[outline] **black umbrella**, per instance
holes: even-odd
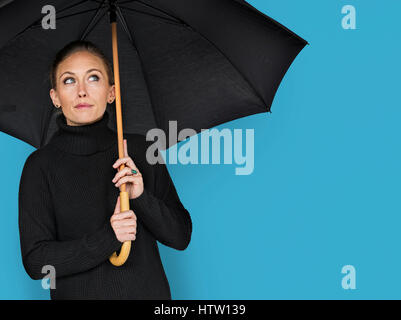
[[[42,19],[47,15],[41,9],[50,4],[48,0],[24,1],[20,0],[6,1],[0,3],[0,130],[39,148],[48,142],[57,129],[55,121],[56,113],[49,95],[50,85],[48,78],[50,64],[56,52],[70,41],[84,39],[95,43],[114,63],[115,81],[121,83],[121,93],[116,91],[116,108],[108,110],[112,114],[110,128],[119,132],[119,152],[122,157],[122,125],[125,132],[144,134],[151,128],[160,128],[169,136],[169,120],[177,121],[177,130],[192,128],[197,132],[245,116],[269,111],[276,92],[285,74],[295,58],[308,42],[242,0],[133,0],[129,1],[97,0],[55,0],[51,3],[56,13],[56,29],[46,29],[42,28]],[[121,202],[122,211],[129,210],[129,205]],[[171,146],[177,142],[169,141],[163,149]]]

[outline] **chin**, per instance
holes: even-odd
[[[98,112],[100,111],[94,109],[94,107],[90,107],[92,108],[86,108],[80,109],[74,108],[73,117],[70,118],[72,122],[77,123],[75,124],[83,125],[94,122],[98,120],[103,116],[104,112]]]

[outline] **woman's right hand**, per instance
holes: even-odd
[[[112,227],[118,240],[122,243],[126,241],[132,241],[136,239],[136,232],[137,226],[136,222],[137,218],[134,212],[131,210],[120,212],[120,196],[119,196],[116,203],[114,214],[111,216],[110,221]]]

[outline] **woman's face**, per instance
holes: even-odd
[[[61,105],[62,111],[66,119],[68,125],[75,126],[89,124],[102,118],[108,103],[113,103],[115,96],[115,85],[110,86],[107,75],[106,69],[100,57],[86,51],[73,53],[59,64],[56,71],[56,90],[50,89],[50,95],[54,105]],[[89,107],[78,108],[78,104],[89,104]]]

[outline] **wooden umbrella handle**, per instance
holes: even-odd
[[[119,69],[118,57],[117,34],[117,28],[115,21],[111,23],[112,37],[113,59],[114,78],[115,82],[116,106],[117,133],[118,135],[118,153],[120,159],[124,157],[123,134],[121,104],[120,82]],[[125,241],[123,244],[119,255],[115,252],[110,256],[109,260],[113,265],[118,266],[123,265],[128,258],[130,252],[131,246],[131,241]],[[129,210],[129,198],[125,183],[120,186],[120,202],[121,212]],[[123,163],[118,170],[121,170],[125,167]]]

